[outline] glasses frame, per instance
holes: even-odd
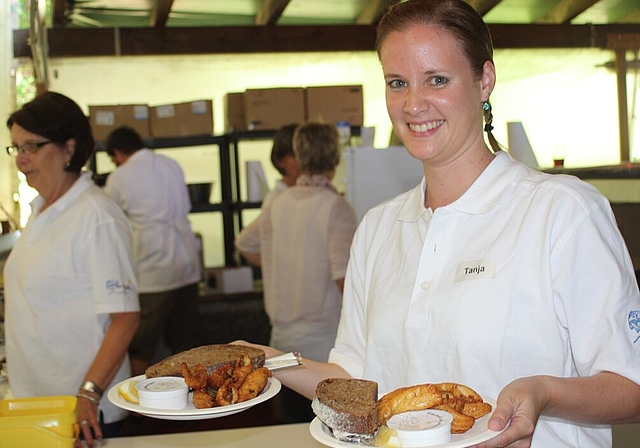
[[[5,148],[8,155],[13,157],[17,157],[21,153],[31,155],[37,153],[40,148],[50,143],[54,142],[50,140],[46,140],[48,141],[31,143],[31,142],[20,145],[10,145]]]

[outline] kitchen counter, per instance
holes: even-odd
[[[325,446],[317,441],[309,433],[309,423],[297,423],[299,424],[278,425],[209,431],[142,436],[112,438],[103,440],[100,447],[117,448],[138,448],[193,447],[240,448],[252,448],[256,447],[269,448],[321,448]]]

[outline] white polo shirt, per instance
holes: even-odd
[[[425,183],[369,211],[355,234],[347,273],[340,327],[330,361],[340,364],[353,376],[378,380],[381,393],[415,383],[452,381],[467,384],[486,396],[496,398],[503,387],[516,378],[542,374],[563,377],[586,376],[609,370],[640,383],[640,345],[636,315],[640,309],[640,299],[631,261],[607,200],[592,187],[574,177],[539,173],[513,160],[508,154],[501,151],[466,193],[455,202],[432,213],[424,204]],[[532,447],[603,447],[611,445],[610,428],[571,425],[543,418],[538,423]]]
[[[141,293],[149,293],[167,291],[198,282],[201,276],[197,244],[188,217],[191,205],[182,169],[174,160],[146,149],[141,149],[132,154],[128,160],[108,176],[104,191],[118,204],[130,220],[133,232],[133,247],[137,268],[136,272]]]
[[[131,232],[129,224],[121,210],[91,181],[89,173],[84,173],[65,194],[40,215],[43,198],[37,197],[32,204],[33,212],[28,224],[11,252],[4,269],[5,289],[5,326],[8,375],[12,392],[17,397],[61,395],[75,395],[102,343],[110,322],[109,313],[139,311],[137,288],[131,252]],[[110,403],[105,395],[99,404],[107,424],[126,417],[126,412]],[[131,376],[129,363],[126,357],[109,387]]]

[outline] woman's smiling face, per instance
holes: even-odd
[[[456,159],[468,149],[484,142],[482,132],[483,115],[482,104],[489,96],[495,80],[495,74],[492,63],[486,61],[481,79],[473,74],[471,67],[459,44],[449,32],[441,28],[420,24],[415,24],[402,31],[394,31],[387,35],[381,45],[379,52],[385,79],[387,108],[396,133],[414,157],[435,166],[445,165]]]

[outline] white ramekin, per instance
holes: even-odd
[[[141,406],[159,409],[182,409],[186,407],[189,388],[186,384],[184,378],[176,377],[158,377],[140,381],[136,386]]]
[[[445,411],[428,409],[419,411],[411,411],[395,415],[387,421],[387,426],[396,431],[400,443],[403,448],[423,447],[449,443],[451,439],[451,425],[453,418],[451,414]]]

